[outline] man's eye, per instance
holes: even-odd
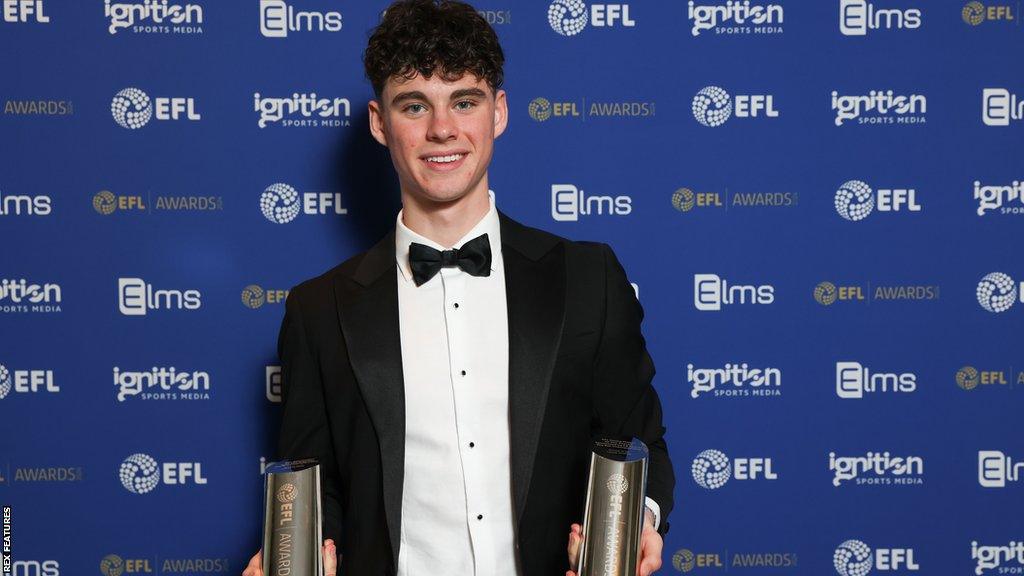
[[[405,112],[418,113],[426,109],[420,104],[410,104],[405,108]]]
[[[456,103],[456,107],[461,110],[468,110],[476,106],[476,102],[469,100],[463,100],[465,101],[460,101]]]

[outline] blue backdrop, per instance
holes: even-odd
[[[572,238],[609,242],[637,287],[678,479],[663,572],[762,574],[1024,574],[1021,402],[1024,386],[1021,232],[1024,125],[1024,34],[1019,3],[904,0],[653,1],[601,4],[576,0],[486,1],[477,5],[499,33],[507,55],[508,131],[498,140],[489,178],[500,208],[522,222]],[[335,0],[81,0],[1,0],[0,90],[0,496],[6,569],[20,576],[238,573],[259,544],[262,458],[271,458],[277,426],[276,340],[286,289],[370,246],[393,225],[399,195],[387,151],[369,137],[361,54],[385,3]]]

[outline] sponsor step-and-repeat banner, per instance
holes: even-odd
[[[475,7],[497,30],[506,52],[510,127],[497,143],[489,184],[501,209],[519,221],[572,238],[608,242],[616,251],[645,310],[644,331],[655,365],[678,487],[662,572],[702,575],[1024,574],[1024,356],[1021,346],[1024,323],[1024,13],[1018,0],[622,0],[611,4],[578,0],[481,0]],[[400,200],[388,152],[368,136],[366,105],[372,96],[360,59],[385,3],[343,0],[0,0],[0,135],[0,567],[13,576],[237,574],[260,543],[262,470],[273,457],[282,385],[275,343],[289,288],[375,243],[393,224]]]

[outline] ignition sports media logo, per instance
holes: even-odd
[[[923,485],[924,458],[917,456],[892,456],[889,451],[881,452],[868,451],[865,456],[837,456],[835,452],[829,452],[829,469],[833,474],[832,486],[839,487],[842,483],[852,481],[856,485]]]
[[[849,180],[841,185],[836,191],[834,197],[834,204],[836,212],[844,219],[850,221],[859,221],[868,217],[873,211],[884,212],[897,212],[901,211],[920,212],[923,207],[916,201],[916,190],[912,188],[881,188],[874,192],[870,185],[860,180]]]
[[[148,94],[139,88],[131,87],[120,90],[113,98],[111,102],[111,112],[114,120],[119,126],[133,131],[146,125],[154,118],[159,121],[201,121],[201,116],[196,110],[195,99],[190,97],[156,97],[151,99]]]
[[[160,464],[151,456],[141,453],[136,453],[128,456],[121,464],[119,468],[119,478],[123,487],[133,494],[148,494],[161,484],[170,485],[205,485],[209,481],[203,476],[201,462],[165,462]]]
[[[6,195],[0,189],[0,216],[49,216],[52,212],[52,201],[50,197],[46,195]]]
[[[112,36],[122,29],[137,34],[203,34],[203,7],[198,4],[176,2],[175,0],[138,0],[130,2],[114,2],[104,0],[104,15],[109,21],[108,31]]]
[[[713,211],[720,210],[727,213],[729,210],[751,208],[789,208],[798,206],[798,194],[794,192],[731,192],[727,187],[723,192],[713,191],[696,191],[687,187],[682,187],[675,190],[671,196],[671,203],[674,209],[682,213]]]
[[[980,486],[988,488],[1004,488],[1009,483],[1015,483],[1020,480],[1021,472],[1024,468],[1024,462],[1020,461],[1015,462],[1003,452],[998,450],[980,450],[978,454],[978,479]]]
[[[687,365],[687,380],[691,385],[691,397],[695,399],[701,395],[710,392],[715,397],[748,397],[752,396],[769,397],[781,396],[782,373],[781,369],[769,367],[752,369],[748,363],[728,363],[722,368],[696,368],[692,363]]]
[[[53,370],[39,369],[12,369],[0,363],[0,401],[13,394],[60,393],[60,388],[55,382]]]
[[[979,181],[974,181],[974,189],[973,198],[978,202],[977,215],[982,216],[987,212],[997,209],[999,214],[1007,214],[1024,215],[1024,182],[1015,180],[1007,185],[984,185]]]
[[[760,569],[770,568],[783,569],[796,568],[798,564],[798,555],[794,552],[768,551],[751,552],[717,551],[695,551],[685,548],[681,548],[672,555],[672,565],[677,571],[685,573],[698,569],[704,574],[704,569],[713,570],[734,570],[747,568]]]
[[[202,304],[202,296],[199,290],[193,289],[158,289],[140,278],[118,278],[118,309],[121,314],[127,316],[146,316],[150,311],[169,310],[177,310],[194,311],[200,309]]]
[[[550,100],[544,97],[537,97],[530,101],[527,108],[528,115],[537,122],[545,122],[550,119],[583,121],[602,118],[621,119],[652,118],[656,112],[656,103],[652,101],[589,101],[585,98],[574,100]]]
[[[350,127],[350,103],[348,99],[339,97],[329,98],[319,97],[315,92],[307,93],[294,93],[289,97],[278,98],[262,96],[258,91],[254,95],[254,111],[259,113],[258,126],[264,128],[271,124],[286,127]]]
[[[775,302],[774,286],[768,285],[730,285],[728,281],[715,274],[694,274],[694,305],[697,310],[704,311],[719,311],[725,306],[738,305],[769,305]]]
[[[1019,574],[1024,573],[1024,542],[1010,540],[1007,546],[997,545],[980,545],[976,540],[971,542],[971,559],[976,562],[975,575],[981,576],[988,570],[998,569],[998,574]],[[1004,563],[1008,565],[1003,567]]]
[[[966,3],[962,9],[961,14],[963,22],[970,26],[975,27],[987,22],[1015,22],[1014,6],[1007,4],[994,4],[986,5],[979,1],[971,1]]]
[[[1020,294],[1024,294],[1024,282],[1018,287],[1015,281],[1007,274],[1000,272],[993,272],[984,276],[979,282],[976,289],[976,295],[979,305],[988,312],[1001,313],[1010,310],[1018,300]]]
[[[549,24],[556,33],[563,36],[574,36],[581,33],[588,25],[599,28],[608,27],[636,27],[636,22],[630,17],[629,4],[600,4],[592,3],[589,7],[581,0],[553,0],[548,8],[547,15]]]
[[[732,478],[738,481],[757,480],[777,480],[778,476],[773,470],[773,462],[771,458],[735,458],[731,460],[723,452],[713,449],[703,451],[696,456],[691,465],[691,473],[694,480],[699,486],[708,490],[715,490],[721,488]]]
[[[941,287],[937,285],[913,285],[909,284],[891,285],[879,284],[873,285],[869,282],[861,284],[851,284],[847,283],[837,284],[831,281],[823,281],[815,285],[812,294],[815,301],[823,306],[831,306],[837,303],[852,304],[868,304],[879,301],[893,301],[908,302],[931,301],[940,299]]]
[[[842,95],[836,90],[831,92],[831,108],[836,114],[834,122],[837,127],[852,119],[859,125],[899,125],[924,124],[927,120],[927,98],[922,94],[899,95],[893,90],[871,90],[865,95]]]
[[[920,565],[914,560],[914,548],[877,548],[873,550],[861,540],[851,539],[840,544],[835,550],[833,556],[833,565],[839,576],[865,576],[873,570],[882,571],[919,571]]]
[[[0,279],[0,313],[56,313],[62,311],[62,289],[60,285],[55,283],[46,283],[40,284],[32,283],[23,278],[17,279]]]
[[[848,399],[863,399],[866,395],[879,394],[902,394],[915,392],[917,388],[917,375],[909,372],[899,373],[873,372],[859,362],[841,361],[836,363],[836,393],[839,398]]]
[[[329,214],[342,215],[347,214],[347,208],[342,207],[341,193],[323,192],[307,192],[300,194],[293,186],[283,183],[275,183],[265,188],[260,197],[260,209],[265,218],[271,222],[278,224],[285,224],[291,222],[301,213],[308,215],[324,215]]]
[[[1002,127],[1008,126],[1013,122],[1021,121],[1024,117],[1024,98],[1020,98],[1005,88],[984,88],[982,95],[983,104],[982,111],[982,119],[985,126]]]
[[[692,22],[691,35],[696,36],[711,29],[715,34],[726,35],[749,34],[775,34],[783,32],[784,10],[782,4],[762,3],[751,4],[750,0],[729,0],[710,3],[690,0],[688,4],[687,18]]]
[[[974,366],[968,365],[957,370],[954,376],[954,381],[959,388],[966,391],[972,391],[980,387],[989,389],[1000,388],[1011,388],[1015,385],[1024,385],[1024,371],[1019,371],[1015,377],[1012,367],[1006,370],[987,368],[978,368]]]
[[[866,0],[840,0],[839,27],[842,34],[846,36],[866,36],[869,31],[888,30],[912,30],[920,28],[922,23],[922,13],[920,9],[914,8],[879,8]]]
[[[305,9],[298,9],[282,0],[260,0],[259,4],[260,16],[260,32],[264,37],[273,38],[285,38],[291,33],[300,32],[339,32],[342,28],[342,14],[337,11],[317,11]]]
[[[717,86],[706,86],[697,92],[692,101],[692,111],[695,118],[701,125],[708,127],[717,127],[726,123],[731,117],[742,118],[755,118],[759,117],[774,118],[779,117],[779,113],[774,107],[773,96],[768,94],[744,94],[731,97],[725,89]]]
[[[281,403],[282,399],[282,370],[280,365],[267,365],[265,368],[265,394],[268,401],[272,403]]]
[[[570,184],[552,184],[551,189],[551,215],[554,220],[562,222],[571,221],[578,221],[581,217],[602,215],[619,216],[629,215],[632,211],[632,198],[626,195],[612,196],[600,195],[587,195],[584,190]]]
[[[150,192],[145,199],[142,195],[134,195],[116,194],[109,190],[101,190],[94,195],[91,202],[94,210],[99,214],[106,216],[112,215],[116,212],[128,214],[152,214],[156,212],[205,212],[222,211],[224,204],[222,196],[179,196],[157,195],[154,202]]]
[[[118,402],[124,402],[127,398],[136,397],[142,400],[210,400],[210,375],[207,371],[192,370],[180,370],[173,366],[169,367],[155,367],[140,371],[123,370],[118,367],[113,367],[113,383],[117,390],[116,397]]]
[[[258,285],[253,284],[245,287],[241,292],[241,301],[246,308],[255,309],[261,308],[266,304],[280,304],[285,302],[289,291],[282,289],[265,289]]]
[[[69,116],[74,114],[74,103],[70,100],[36,99],[27,100],[29,99],[19,100],[9,99],[4,102],[3,114],[11,116]]]
[[[2,17],[4,22],[9,23],[35,23],[46,24],[50,23],[50,18],[45,12],[44,0],[3,0],[2,11]]]

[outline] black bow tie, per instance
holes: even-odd
[[[457,267],[474,276],[489,276],[491,261],[491,252],[488,234],[483,234],[463,244],[461,248],[441,251],[425,245],[413,242],[409,248],[409,262],[415,284],[419,286],[427,282],[443,267]]]

